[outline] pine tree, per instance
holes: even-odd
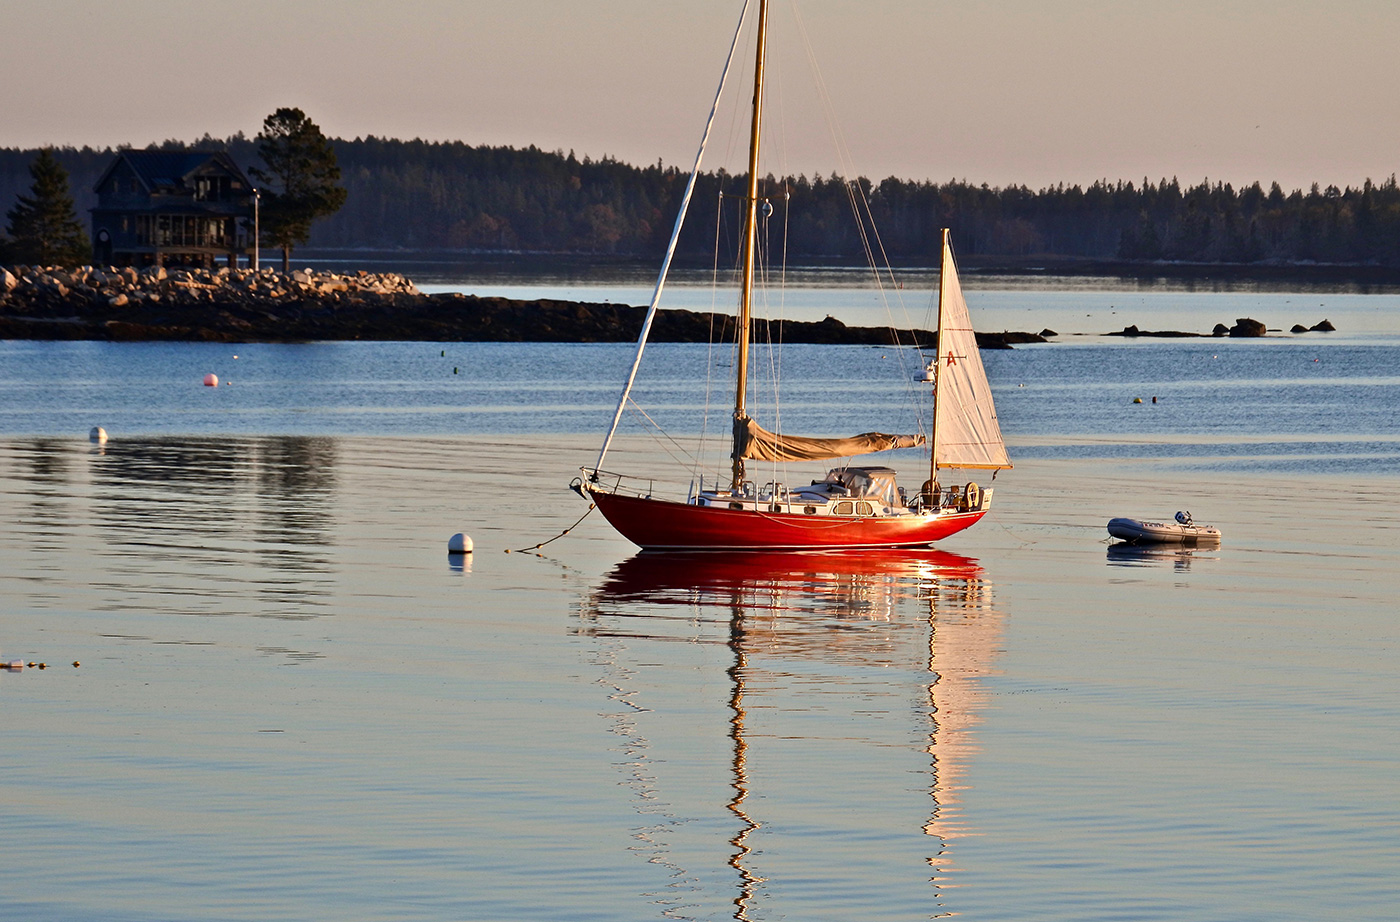
[[[90,242],[76,214],[75,204],[70,190],[68,173],[53,155],[52,149],[42,149],[29,168],[34,181],[30,196],[19,195],[15,206],[7,212],[9,240],[7,244],[8,256],[13,262],[37,265],[55,265],[76,266],[86,263],[91,257]]]
[[[345,202],[347,191],[337,185],[340,173],[333,147],[317,126],[299,108],[280,108],[263,120],[263,129],[257,137],[259,156],[266,168],[251,168],[249,174],[260,183],[271,183],[273,188],[262,190],[260,225],[262,239],[283,250],[283,272],[289,271],[291,247],[308,241],[312,222],[317,218],[335,213]]]

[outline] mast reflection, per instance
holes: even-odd
[[[729,677],[730,800],[725,807],[738,822],[727,861],[737,876],[733,917],[746,920],[767,879],[753,870],[754,837],[763,822],[746,807],[750,796],[749,746],[746,730],[753,659],[824,658],[877,668],[902,664],[928,673],[919,693],[927,719],[931,809],[920,825],[938,844],[926,861],[935,870],[930,880],[940,903],[949,841],[969,831],[957,811],[969,757],[976,749],[972,733],[985,699],[979,680],[990,673],[1003,630],[981,567],[972,559],[935,549],[873,552],[641,553],[615,566],[581,605],[582,631],[595,637],[726,644],[730,652]],[[910,647],[927,623],[926,658]],[[704,632],[706,622],[728,628],[720,635]],[[869,630],[873,621],[891,629]]]

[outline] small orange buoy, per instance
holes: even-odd
[[[217,387],[219,384],[218,376],[212,373],[207,373],[203,379],[203,385],[210,387]]]

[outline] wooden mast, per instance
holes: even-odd
[[[756,227],[758,196],[758,171],[767,20],[767,0],[760,0],[759,9],[748,175],[748,186],[745,209],[741,299],[737,326],[738,344],[736,390],[734,412],[734,437],[732,455],[732,491],[739,492],[745,476],[744,461],[740,454],[741,438],[740,428],[747,423],[746,398],[756,240]]]
[[[938,477],[938,419],[940,407],[939,380],[943,363],[943,332],[944,302],[949,274],[949,228],[942,228],[941,235],[940,279],[938,314],[934,363],[933,388],[934,405],[930,429],[930,493],[935,493]]]

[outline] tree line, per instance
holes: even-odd
[[[1240,187],[1218,182],[1184,186],[1176,179],[1049,186],[1044,189],[967,183],[833,177],[765,177],[762,193],[774,207],[763,231],[773,259],[814,259],[862,263],[868,246],[897,263],[927,263],[937,257],[941,228],[948,226],[963,257],[1072,258],[1107,261],[1261,264],[1342,263],[1400,268],[1400,191],[1394,175],[1379,183],[1285,191],[1278,183]],[[654,259],[664,250],[687,177],[683,171],[663,165],[633,166],[607,157],[597,160],[559,151],[378,138],[330,139],[345,194],[340,208],[311,224],[305,241],[314,247],[591,254]],[[708,262],[718,241],[723,253],[738,245],[743,176],[717,171],[701,175],[680,247],[682,257]],[[63,147],[52,154],[70,173],[79,215],[94,203],[91,188],[113,152]],[[269,175],[256,140],[241,136],[151,145],[225,150],[251,175]],[[0,149],[0,204],[25,194],[36,151]],[[852,204],[868,218],[857,224]]]

